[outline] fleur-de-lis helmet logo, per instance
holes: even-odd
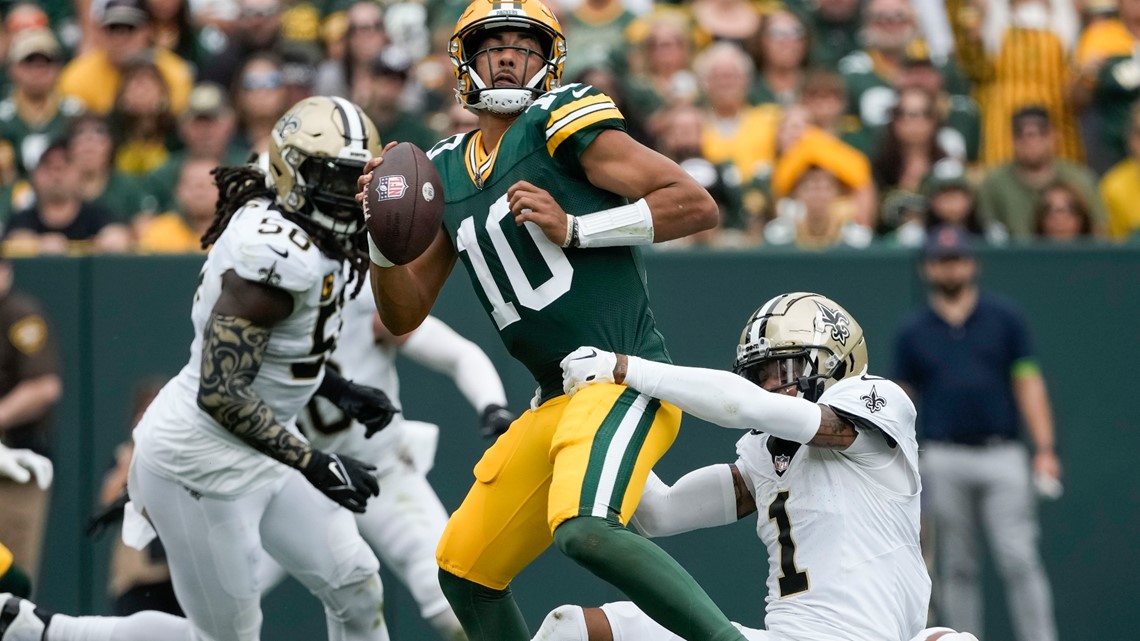
[[[850,336],[850,319],[841,311],[827,307],[818,301],[814,301],[821,313],[820,321],[830,333],[831,338],[841,345],[845,346],[847,341]]]

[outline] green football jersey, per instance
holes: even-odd
[[[541,388],[543,401],[562,393],[561,359],[583,344],[667,363],[668,355],[649,306],[645,273],[640,252],[636,247],[564,249],[549,240],[533,222],[517,226],[507,204],[507,188],[519,181],[526,181],[549,192],[569,215],[583,215],[629,203],[625,198],[598,188],[588,182],[578,157],[600,133],[608,129],[624,130],[624,119],[610,98],[589,85],[571,84],[546,93],[517,118],[490,154],[484,153],[479,130],[440,141],[429,153],[440,174],[446,206],[443,224],[470,275],[477,294],[510,353],[530,370]]]

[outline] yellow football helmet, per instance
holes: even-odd
[[[341,236],[350,236],[361,231],[364,225],[363,212],[354,197],[358,190],[356,180],[362,173],[365,163],[380,152],[380,136],[374,124],[357,105],[343,98],[332,96],[313,96],[300,101],[278,120],[272,132],[268,155],[268,182],[277,193],[280,204],[290,212],[307,216],[319,226]]]
[[[773,391],[795,385],[798,395],[814,402],[819,399],[828,383],[862,373],[867,365],[867,351],[862,328],[846,310],[833,301],[819,294],[797,292],[780,295],[770,300],[753,313],[744,327],[738,345],[733,371],[760,386],[778,375],[781,385]]]
[[[459,19],[449,43],[449,56],[454,66],[458,84],[456,94],[459,102],[469,108],[504,115],[517,114],[530,105],[536,97],[559,86],[566,57],[566,41],[557,18],[540,0],[474,0]],[[519,88],[494,88],[493,73],[488,55],[483,57],[487,68],[481,71],[476,68],[476,56],[483,52],[482,41],[485,34],[497,30],[525,31],[536,36],[541,44],[543,64],[538,70],[523,69],[523,86]]]

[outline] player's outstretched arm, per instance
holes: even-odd
[[[569,395],[586,385],[602,382],[624,384],[649,396],[674,404],[684,412],[720,426],[737,429],[757,429],[784,439],[823,448],[844,450],[854,442],[857,432],[849,422],[838,416],[829,408],[800,398],[771,393],[741,377],[726,371],[671,365],[613,353],[591,347],[582,347],[568,355],[562,362],[564,389]]]
[[[590,182],[598,187],[636,201],[643,198],[651,214],[653,226],[653,242],[662,242],[686,236],[715,227],[719,222],[719,209],[709,193],[695,181],[678,165],[659,153],[639,143],[627,134],[617,130],[608,130],[599,134],[581,156],[582,165]]]
[[[223,275],[221,293],[204,330],[200,378],[197,405],[224,428],[258,451],[302,472],[310,482],[333,500],[354,511],[362,512],[368,497],[378,494],[378,484],[368,473],[370,467],[348,458],[323,453],[288,431],[252,387],[265,356],[273,326],[284,320],[292,313],[293,297],[284,290],[243,279],[231,270]]]
[[[736,465],[718,464],[697,469],[683,476],[670,486],[661,481],[654,472],[650,473],[638,507],[630,522],[632,526],[644,535],[650,537],[669,536],[694,530],[730,524],[756,511],[755,501]]]
[[[506,396],[502,382],[491,360],[478,345],[460,335],[445,323],[437,318],[429,316],[401,347],[401,352],[415,361],[452,379],[463,395],[477,412],[491,405],[506,406]]]

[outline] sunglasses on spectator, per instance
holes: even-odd
[[[127,34],[135,32],[138,28],[137,25],[125,23],[115,23],[104,26],[105,31],[114,34]]]
[[[873,13],[869,14],[868,18],[870,22],[881,24],[888,24],[897,25],[909,23],[911,20],[909,15],[905,12],[900,11],[898,12],[889,12]]]
[[[351,24],[350,22],[348,29],[348,33],[375,32],[379,32],[383,26],[378,22],[368,22],[370,23]]]
[[[789,40],[799,40],[803,38],[805,34],[805,30],[801,27],[773,27],[765,30],[765,36],[770,40],[782,41]]]
[[[17,62],[22,65],[49,65],[59,63],[58,59],[43,53],[32,53]]]
[[[262,7],[247,7],[242,9],[240,13],[241,17],[246,18],[265,18],[277,16],[280,13],[278,7],[274,6],[264,6]]]
[[[75,129],[74,134],[76,138],[89,135],[106,136],[110,136],[110,130],[108,126],[104,124],[87,124],[79,127]]]
[[[282,74],[278,71],[272,71],[270,72],[252,72],[244,75],[242,81],[242,86],[244,90],[275,89],[281,87],[283,83]]]

